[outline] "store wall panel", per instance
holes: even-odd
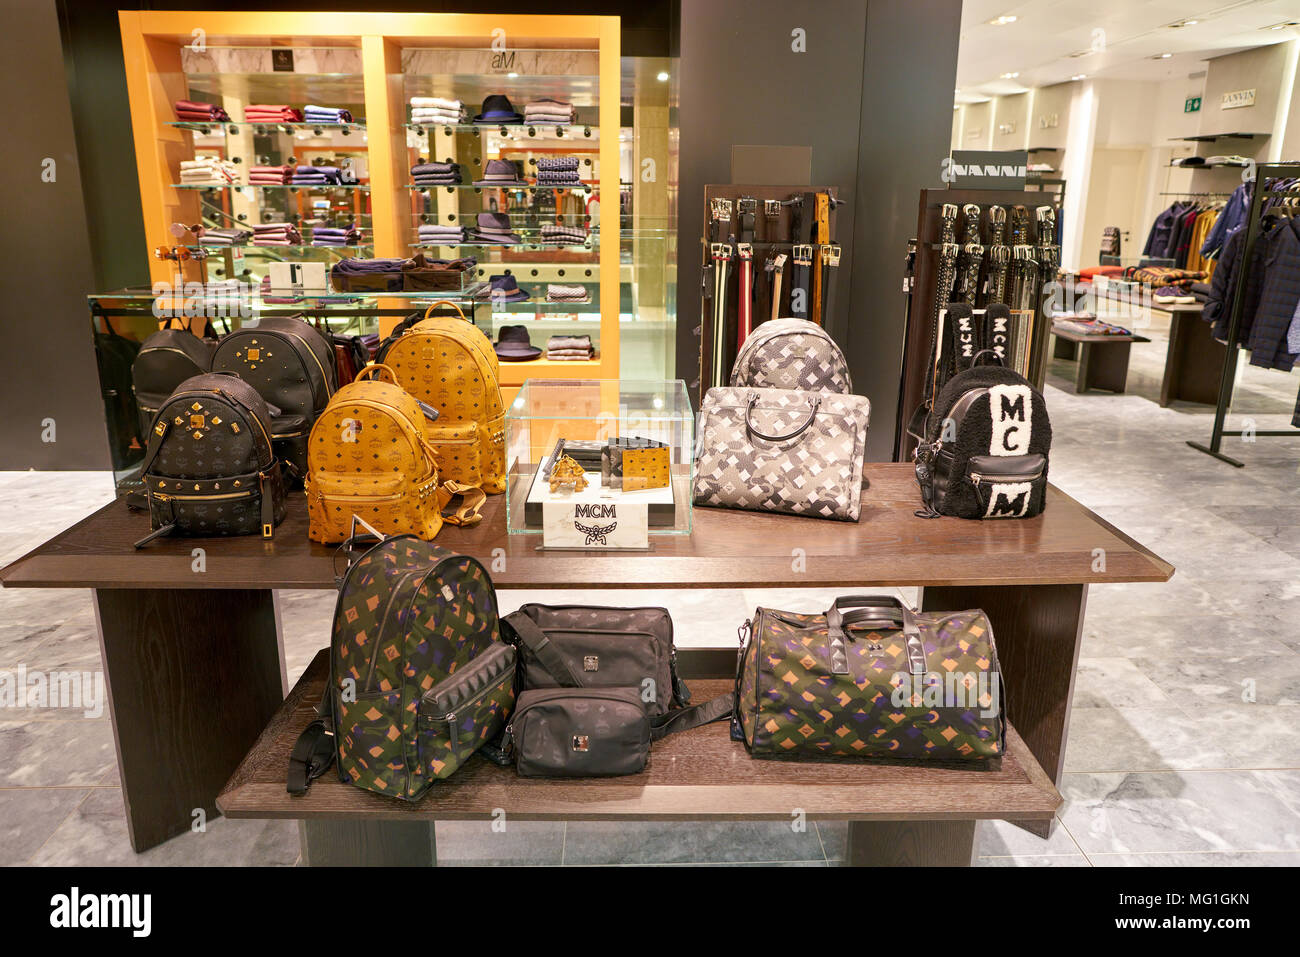
[[[0,32],[0,51],[11,96],[6,104],[5,269],[0,272],[0,324],[7,346],[0,354],[0,379],[3,383],[4,415],[0,419],[0,469],[96,469],[110,466],[85,294],[92,290],[94,277],[73,122],[65,86],[47,79],[62,76],[64,64],[56,4],[6,0],[0,8],[6,28]]]

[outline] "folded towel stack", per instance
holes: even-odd
[[[421,245],[458,245],[466,242],[466,229],[462,226],[458,226],[438,224],[421,224],[418,228],[418,240]]]
[[[586,335],[580,336],[551,336],[547,343],[546,358],[564,361],[578,361],[594,359],[595,351],[590,336]]]
[[[540,243],[548,245],[584,245],[588,240],[588,233],[584,228],[564,226],[556,224],[546,224],[541,227],[540,234]]]
[[[453,186],[462,184],[463,180],[461,168],[458,163],[450,162],[431,162],[414,165],[410,170],[414,185],[421,187]]]
[[[260,246],[295,246],[302,245],[302,238],[300,232],[294,224],[286,222],[254,224],[253,229],[253,245]]]
[[[341,175],[341,170],[337,167],[299,165],[294,168],[293,175],[291,182],[295,185],[340,185],[343,181]]]
[[[304,120],[302,111],[286,105],[250,104],[244,108],[244,117],[247,122],[272,124],[283,123],[300,123]]]
[[[229,228],[225,229],[204,229],[199,238],[199,246],[235,246],[244,245],[253,234],[245,230]]]
[[[353,124],[353,116],[348,109],[307,104],[302,111],[303,121],[310,124]]]
[[[232,162],[211,157],[201,157],[193,160],[184,160],[180,162],[180,184],[190,186],[212,185],[219,186],[229,185],[237,182],[238,174],[237,167]]]
[[[547,301],[554,302],[586,303],[591,301],[587,288],[580,284],[564,284],[552,283],[547,285]]]
[[[186,100],[179,100],[174,103],[174,109],[177,120],[185,122],[228,122],[230,118],[226,111],[218,105]]]
[[[349,225],[345,227],[314,227],[311,231],[311,246],[316,247],[338,247],[360,245],[362,236],[360,230],[354,225]]]
[[[412,97],[409,102],[411,109],[411,123],[418,125],[456,125],[465,121],[465,114],[462,102],[457,99],[451,99],[440,97]]]
[[[571,103],[556,100],[549,98],[543,98],[526,103],[524,114],[525,123],[532,125],[568,125],[574,122],[575,112]]]
[[[254,166],[249,168],[249,183],[253,185],[287,185],[293,180],[294,168],[285,164],[280,166]]]

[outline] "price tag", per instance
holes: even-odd
[[[543,507],[543,545],[548,548],[567,548],[608,550],[648,548],[648,508],[646,504],[583,501],[579,502],[544,502]]]

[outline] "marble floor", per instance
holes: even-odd
[[[1052,481],[1178,567],[1169,584],[1096,585],[1090,593],[1062,787],[1066,800],[1051,838],[1044,841],[1001,822],[979,825],[977,863],[987,866],[1300,865],[1300,551],[1300,439],[1228,440],[1247,467],[1237,470],[1186,447],[1184,439],[1207,440],[1211,410],[1195,405],[1162,410],[1152,401],[1165,351],[1158,324],[1143,330],[1157,341],[1133,349],[1131,394],[1074,396],[1069,365],[1054,362],[1047,393],[1054,429]],[[295,864],[300,854],[293,823],[218,820],[139,856],[129,847],[108,716],[65,708],[0,709],[0,862],[7,864]],[[512,824],[499,834],[480,824],[438,825],[438,852],[443,863],[588,864],[836,864],[843,856],[845,827],[821,824],[796,833],[783,824]],[[0,670],[99,671],[90,595],[81,591],[0,590]],[[108,473],[0,473],[0,505],[10,522],[0,537],[0,564],[10,561],[112,497]],[[810,590],[622,593],[619,601],[668,605],[682,645],[719,645],[756,604],[820,611],[834,594]],[[327,592],[283,592],[279,594],[291,682],[327,640],[332,601]],[[1243,406],[1262,428],[1287,428],[1300,377],[1247,369],[1242,379]],[[501,594],[505,611],[529,600],[582,600],[574,594],[510,591]]]

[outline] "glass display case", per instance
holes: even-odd
[[[506,411],[507,519],[509,533],[542,533],[557,505],[579,505],[599,520],[605,505],[633,511],[644,508],[649,535],[690,534],[692,527],[691,493],[694,467],[694,419],[684,383],[679,380],[632,380],[527,379]],[[598,534],[603,524],[593,520],[587,533]]]

